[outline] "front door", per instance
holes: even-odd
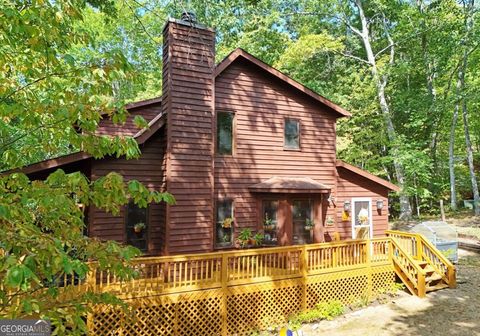
[[[352,201],[352,239],[369,239],[373,237],[372,222],[372,202],[370,198],[353,198]]]

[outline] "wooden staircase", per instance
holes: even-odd
[[[435,247],[421,235],[396,231],[387,231],[387,235],[391,238],[390,252],[394,267],[396,273],[411,293],[420,297],[425,297],[426,293],[437,290],[456,287],[456,277],[454,265]]]

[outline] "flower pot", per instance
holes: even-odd
[[[137,234],[142,232],[143,230],[143,228],[134,228],[134,232],[137,233]]]
[[[311,226],[306,226],[304,227],[306,231],[312,230],[314,228]]]

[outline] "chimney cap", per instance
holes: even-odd
[[[181,19],[182,21],[186,21],[192,23],[197,23],[197,19],[195,13],[190,11],[186,11],[181,14]]]

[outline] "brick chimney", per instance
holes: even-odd
[[[190,13],[184,13],[181,20],[169,19],[163,31],[163,80],[162,111],[167,113],[166,189],[176,197],[177,205],[167,206],[166,213],[166,239],[165,254],[174,254],[212,251],[213,245],[213,215],[214,211],[213,190],[213,165],[214,145],[213,132],[215,45],[215,34],[213,30],[196,23],[195,16]]]

